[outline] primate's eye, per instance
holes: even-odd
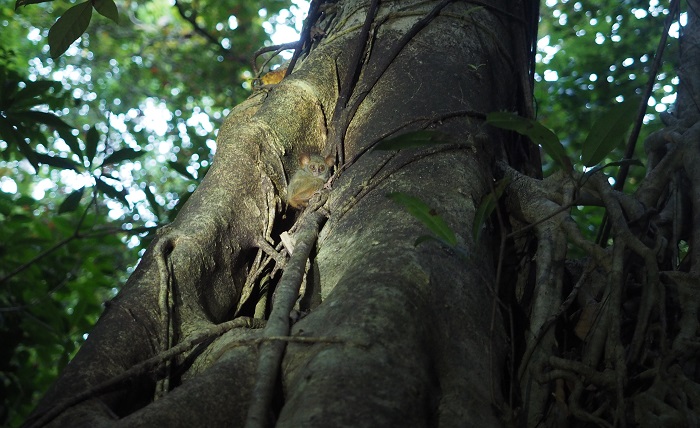
[[[325,168],[324,166],[320,166],[319,168],[319,172],[324,172]]]

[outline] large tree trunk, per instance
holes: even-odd
[[[325,4],[314,24],[315,41],[287,78],[270,88],[262,88],[231,113],[219,131],[217,153],[213,167],[173,224],[163,228],[119,296],[110,304],[86,343],[36,410],[33,421],[58,426],[238,426],[244,424],[251,402],[258,401],[259,355],[286,343],[267,339],[265,329],[236,328],[213,340],[215,326],[239,316],[254,316],[268,294],[262,287],[277,285],[280,275],[270,269],[261,247],[275,246],[295,215],[282,200],[300,152],[337,154],[345,162],[321,211],[327,213],[310,263],[299,311],[304,316],[293,325],[280,370],[271,405],[256,422],[292,426],[500,426],[506,337],[496,295],[493,230],[485,228],[476,243],[472,233],[477,206],[492,189],[496,161],[506,160],[508,134],[486,126],[483,115],[497,110],[528,112],[527,26],[521,2],[381,2],[376,12],[367,1],[349,0]],[[429,229],[386,194],[400,191],[423,200],[457,235],[457,245],[451,248],[433,239],[414,245]],[[367,150],[383,138],[425,128],[440,130],[444,144],[394,151]],[[108,389],[104,384],[139,363],[202,333],[208,338],[171,360],[143,369]],[[371,27],[363,29],[367,14],[375,12]],[[84,397],[60,404],[81,393]]]

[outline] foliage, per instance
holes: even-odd
[[[20,77],[19,73],[6,66],[0,69],[0,85],[4,88],[0,98],[0,134],[8,146],[3,152],[3,157],[6,162],[12,159],[27,159],[36,171],[40,162],[74,170],[78,166],[66,158],[59,158],[43,153],[36,152],[27,141],[48,146],[48,141],[41,127],[46,126],[53,128],[73,150],[78,150],[77,141],[71,133],[72,127],[55,114],[34,108],[43,105],[54,109],[62,107],[66,100],[66,96],[59,83],[45,80],[29,81]]]
[[[543,151],[551,156],[555,163],[560,167],[567,171],[571,170],[572,164],[564,148],[555,133],[535,120],[523,118],[509,112],[496,112],[488,114],[487,121],[490,125],[505,129],[512,130],[528,137],[534,143],[542,147]]]
[[[248,95],[252,52],[268,41],[268,32],[285,20],[274,16],[289,5],[287,1],[176,1],[118,2],[106,1],[84,3],[27,1],[0,5],[0,190],[0,230],[4,238],[0,248],[0,300],[1,384],[0,425],[18,425],[75,352],[102,311],[102,303],[113,296],[139,258],[156,226],[172,219],[209,168],[215,148],[215,130],[229,109]],[[84,12],[95,10],[110,19],[74,15],[82,7]]]
[[[432,208],[420,199],[416,197],[400,192],[392,192],[386,196],[402,206],[413,216],[424,224],[429,230],[435,234],[440,242],[444,242],[447,246],[454,247],[457,243],[457,238],[454,232],[440,215]],[[425,238],[420,236],[416,244],[422,242]]]
[[[0,330],[3,344],[0,351],[0,396],[5,397],[0,417],[14,425],[26,414],[83,342],[102,310],[102,303],[116,294],[118,284],[123,282],[127,266],[135,261],[135,249],[126,249],[118,235],[122,227],[118,224],[91,227],[92,236],[86,229],[85,236],[76,236],[77,218],[67,215],[56,215],[53,209],[28,196],[12,195],[0,192],[0,232],[4,238],[0,246],[0,257],[3,261],[0,271]],[[84,225],[93,225],[104,220],[104,209],[89,211],[83,221]],[[39,255],[44,255],[35,263],[30,262]]]
[[[622,141],[634,118],[634,114],[640,102],[636,96],[623,103],[618,104],[603,112],[600,117],[592,126],[585,141],[582,146],[581,163],[583,167],[592,167],[605,159],[616,148],[622,146]],[[567,171],[571,170],[574,163],[554,132],[535,120],[520,117],[511,112],[494,112],[487,115],[487,124],[500,128],[515,131],[527,137],[534,143],[542,147],[543,151],[551,157],[556,165]]]
[[[550,7],[543,8],[539,31],[538,58],[535,89],[538,117],[543,125],[553,130],[571,153],[580,153],[586,135],[599,115],[599,111],[642,93],[642,89],[649,79],[648,75],[667,12],[662,4],[651,5],[647,2],[609,2],[597,0],[574,1],[562,0],[547,2]],[[670,61],[663,62],[649,104],[657,112],[665,111],[674,99],[678,78]],[[661,126],[655,115],[649,114],[644,118],[648,123],[644,128],[640,140]],[[664,58],[677,58],[677,39],[673,40],[666,49]],[[622,149],[616,149],[606,160],[620,160]],[[642,157],[641,144],[637,144],[638,150],[634,157]]]

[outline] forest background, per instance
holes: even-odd
[[[158,227],[171,221],[205,175],[215,152],[216,130],[231,108],[248,97],[257,71],[252,64],[255,51],[271,43],[270,36],[280,29],[299,28],[308,3],[280,1],[124,1],[118,2],[118,22],[94,13],[86,32],[60,56],[53,59],[47,43],[52,23],[76,2],[49,2],[16,9],[13,1],[0,4],[0,237],[0,418],[0,425],[18,426],[85,339],[107,301],[118,293],[115,283],[124,283]],[[657,1],[551,1],[542,2],[535,81],[538,120],[557,134],[572,159],[576,157],[594,121],[616,104],[643,92],[669,10]],[[677,71],[679,25],[673,24],[661,67],[656,75],[640,139],[662,126],[658,116],[673,105],[678,83]],[[604,210],[579,206],[571,214],[591,237],[597,233]],[[254,66],[266,72],[284,61],[265,53]],[[618,161],[622,156],[622,143],[604,161]],[[633,188],[643,170],[633,168],[628,184]],[[544,175],[548,175],[555,165],[544,156]],[[10,120],[21,135],[7,127]],[[643,160],[641,148],[635,157]]]

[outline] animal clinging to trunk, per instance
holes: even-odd
[[[287,202],[293,207],[299,209],[307,206],[309,200],[317,191],[321,189],[330,176],[330,168],[334,162],[332,156],[323,157],[319,155],[302,154],[299,158],[300,167],[293,175],[289,183],[287,191]]]

